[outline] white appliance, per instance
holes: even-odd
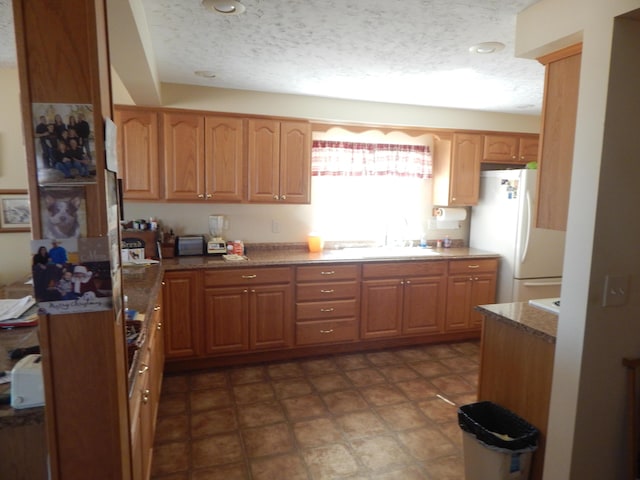
[[[223,215],[210,215],[208,223],[211,236],[207,243],[207,254],[227,254],[227,247],[225,239],[222,236],[223,232],[227,227],[226,217]]]
[[[531,299],[529,300],[529,304],[535,307],[548,311],[557,315],[560,311],[560,298],[554,297],[555,298]]]
[[[495,252],[501,254],[497,290],[497,303],[517,302],[540,298],[560,297],[560,292],[564,252],[565,232],[535,228],[536,185],[537,171],[529,169],[487,171],[481,172],[479,204],[471,208],[470,233],[470,247]]]
[[[42,368],[41,358],[41,354],[31,354],[22,358],[13,368],[11,374],[11,406],[15,409],[28,408],[45,405]]]

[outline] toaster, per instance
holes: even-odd
[[[196,255],[201,256],[206,254],[205,247],[206,242],[203,235],[184,235],[176,237],[176,256],[185,256]]]
[[[35,407],[44,405],[44,393],[42,367],[41,358],[41,354],[31,354],[24,357],[16,363],[11,372],[11,407],[18,409]]]

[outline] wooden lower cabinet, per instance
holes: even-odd
[[[446,305],[446,275],[447,263],[443,261],[426,261],[424,262],[395,262],[368,264],[363,265],[361,325],[360,333],[362,339],[370,339],[442,332]]]
[[[164,355],[163,320],[161,306],[161,295],[154,309],[154,315],[149,324],[149,328],[146,335],[147,340],[139,353],[140,357],[138,370],[135,379],[129,403],[131,427],[131,451],[133,480],[149,480],[151,473],[151,467],[153,455],[153,447],[163,374],[164,362]]]
[[[352,342],[358,339],[358,320],[360,308],[360,266],[356,264],[341,264],[343,265],[302,266],[296,267],[296,319],[295,344],[300,346],[347,342]]]
[[[449,262],[449,272],[447,290],[447,309],[445,325],[445,330],[449,332],[463,330],[480,330],[482,325],[482,315],[473,308],[478,305],[495,303],[498,259],[480,259],[478,260],[453,260]]]
[[[197,357],[201,353],[200,326],[202,313],[201,300],[202,296],[201,275],[199,271],[193,270],[186,271],[170,271],[165,273],[163,284],[163,295],[166,321],[164,331],[165,351],[167,360]]]

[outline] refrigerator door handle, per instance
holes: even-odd
[[[527,282],[523,283],[523,286],[530,287],[552,286],[561,286],[562,282],[560,281],[542,281],[540,282]]]
[[[532,203],[530,194],[527,190],[526,195],[526,200],[523,213],[526,218],[525,222],[526,228],[525,240],[520,261],[520,263],[524,263],[526,259],[528,251],[531,232],[531,213]]]

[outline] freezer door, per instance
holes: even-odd
[[[518,219],[514,265],[514,278],[519,279],[557,277],[561,277],[564,253],[565,232],[538,228],[535,227],[535,208],[536,182],[537,172],[533,170],[523,170],[521,179],[520,194],[521,209]]]
[[[513,280],[513,299],[507,301],[518,302],[523,302],[531,299],[535,299],[556,297],[560,297],[561,285],[561,280],[560,276],[555,278],[541,278],[537,279]]]

